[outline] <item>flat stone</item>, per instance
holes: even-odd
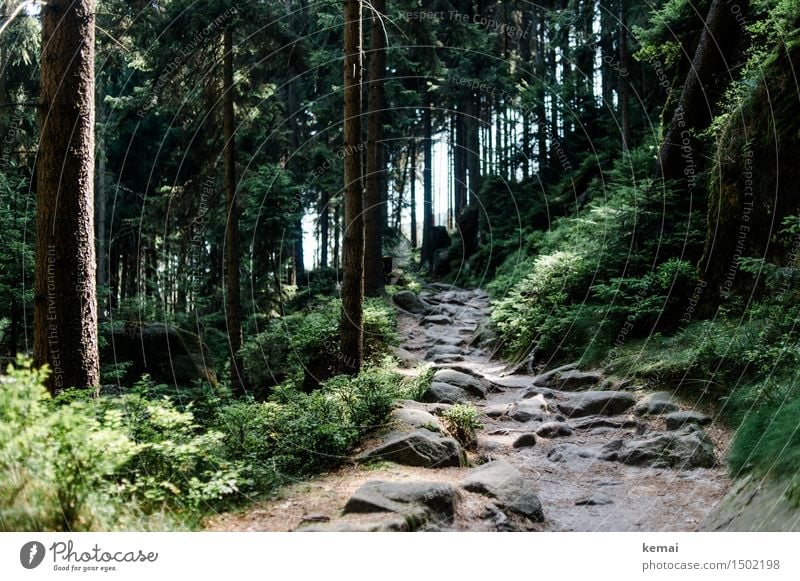
[[[601,373],[597,372],[583,372],[575,369],[558,372],[551,380],[552,386],[558,389],[566,391],[573,391],[593,386],[599,383],[603,377]]]
[[[400,362],[400,366],[404,368],[414,368],[421,362],[421,358],[415,354],[407,350],[400,347],[390,347],[390,351],[395,358]]]
[[[355,521],[343,519],[327,522],[302,523],[295,531],[300,532],[407,532],[412,530],[409,524],[409,520],[404,515],[383,513],[374,515],[367,519]]]
[[[595,492],[589,496],[581,498],[575,501],[575,506],[601,506],[606,505],[613,504],[613,500],[607,496],[603,494]]]
[[[486,390],[481,380],[465,373],[450,369],[440,369],[433,375],[433,382],[438,382],[453,385],[463,390],[471,396],[483,399],[486,394]]]
[[[705,432],[696,425],[689,424],[679,430],[656,434],[640,439],[621,439],[610,442],[604,446],[601,452],[601,459],[633,465],[661,468],[672,468],[687,469],[699,467],[713,467],[716,461],[713,444]]]
[[[537,441],[537,438],[535,433],[526,433],[521,435],[513,442],[512,446],[513,448],[534,447]]]
[[[430,358],[431,361],[438,364],[449,364],[456,363],[464,361],[464,356],[459,354],[439,354]]]
[[[604,427],[619,429],[629,429],[639,427],[639,422],[631,417],[623,418],[612,418],[591,416],[574,420],[570,422],[570,426],[574,429],[583,430]]]
[[[544,438],[550,438],[565,437],[573,435],[573,430],[566,423],[560,422],[546,422],[539,427],[536,431],[537,435]]]
[[[441,431],[437,418],[427,411],[417,409],[405,408],[399,408],[392,411],[392,420],[401,426],[410,429],[425,428],[431,431],[437,432]]]
[[[696,411],[677,411],[667,414],[665,417],[667,430],[677,430],[689,424],[695,424],[700,426],[704,426],[711,423],[711,417]]]
[[[450,316],[444,315],[438,314],[440,315],[430,315],[423,318],[422,323],[432,325],[447,325],[451,323],[452,319]]]
[[[462,349],[458,347],[450,345],[435,345],[429,349],[426,355],[427,359],[431,359],[437,356],[444,355],[458,355],[462,353]]]
[[[583,417],[593,415],[607,415],[611,416],[623,413],[635,404],[635,399],[630,393],[617,391],[587,391],[575,395],[566,401],[556,404],[559,410],[568,417]]]
[[[583,447],[570,443],[560,443],[552,447],[546,456],[550,461],[559,463],[575,461],[581,459],[598,459],[599,453],[596,449]]]
[[[461,388],[446,383],[432,382],[422,397],[423,401],[428,402],[437,402],[454,404],[468,402],[468,394]]]
[[[492,418],[497,418],[506,415],[509,410],[510,405],[504,404],[492,404],[494,405],[489,405],[483,408],[483,413]]]
[[[663,392],[656,392],[645,395],[635,406],[634,411],[637,415],[661,415],[677,411],[680,407],[674,402],[674,393]]]
[[[540,501],[526,482],[521,472],[509,463],[501,460],[494,460],[474,469],[469,473],[461,485],[465,490],[485,495],[495,499],[500,507],[514,512],[531,520],[541,522],[543,519],[542,506]]]
[[[374,448],[359,455],[356,460],[362,461],[375,460],[379,459],[393,462],[403,465],[416,466],[430,468],[450,466],[462,466],[465,462],[465,455],[461,446],[454,438],[442,436],[423,428],[408,433],[394,433],[389,435],[386,440]]]
[[[578,365],[577,363],[571,363],[554,368],[537,375],[533,378],[534,384],[542,386],[549,386],[552,382],[555,376],[563,372],[571,371],[576,369]]]
[[[456,492],[452,484],[440,482],[401,482],[369,481],[363,485],[350,497],[344,508],[344,514],[353,513],[391,512],[403,515],[414,523],[411,528],[417,528],[423,520],[430,518],[451,521],[455,513]]]

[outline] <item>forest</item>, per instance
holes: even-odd
[[[800,163],[800,0],[3,0],[0,11],[0,531],[587,531],[800,530]]]

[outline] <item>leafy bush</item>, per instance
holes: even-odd
[[[472,404],[456,404],[442,414],[448,432],[456,439],[467,449],[474,449],[477,444],[477,439],[476,430],[483,428],[483,424],[479,420],[478,411]]]
[[[287,380],[299,380],[310,363],[312,357],[324,356],[327,360],[334,362],[338,353],[341,301],[337,299],[324,299],[320,298],[305,311],[291,314],[268,321],[265,328],[253,338],[245,342],[242,351],[245,369],[251,384],[258,387],[277,385]],[[394,312],[383,300],[371,299],[365,302],[363,319],[366,359],[375,362],[385,353],[387,345],[396,341]]]
[[[370,367],[363,370],[357,377],[337,376],[326,382],[321,389],[307,395],[287,384],[276,390],[269,402],[236,402],[221,409],[216,425],[225,435],[224,442],[229,456],[243,460],[251,485],[257,487],[268,486],[286,477],[296,477],[338,464],[349,453],[364,434],[383,424],[392,408],[394,400],[407,389],[400,376],[377,367]]]
[[[110,485],[110,478],[133,454],[133,444],[119,430],[120,414],[110,411],[97,420],[85,402],[75,402],[67,406],[55,407],[43,384],[48,371],[31,369],[29,361],[19,359],[16,368],[11,365],[0,379],[0,530],[84,530],[93,528],[103,516],[109,514],[109,506],[118,501]]]

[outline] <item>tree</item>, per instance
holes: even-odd
[[[224,145],[224,183],[226,206],[225,251],[226,319],[230,352],[231,386],[234,394],[241,396],[246,391],[241,358],[239,354],[242,344],[242,313],[240,283],[240,262],[238,212],[236,200],[235,134],[233,71],[234,71],[232,30],[229,26],[223,33],[223,123]]]
[[[384,280],[382,254],[383,207],[382,184],[384,173],[382,165],[382,132],[384,101],[384,78],[386,66],[386,41],[381,16],[386,10],[385,0],[373,0],[372,7],[371,51],[369,75],[369,90],[365,188],[364,229],[365,244],[364,257],[364,292],[366,296],[374,297],[382,294],[384,290]]]
[[[423,142],[423,229],[421,257],[422,264],[432,271],[434,258],[433,237],[433,192],[432,167],[433,161],[432,146],[433,142],[432,133],[432,105],[426,94],[423,112],[423,127],[424,131]]]
[[[99,371],[94,234],[94,27],[95,13],[93,0],[52,0],[42,6],[42,27],[40,145],[37,163],[37,226],[34,311],[34,357],[38,365],[49,364],[52,373],[47,386],[53,394],[70,387],[95,388],[99,385]]]
[[[344,205],[343,278],[342,289],[341,348],[344,373],[358,374],[363,361],[363,331],[362,327],[364,250],[364,240],[363,197],[361,167],[361,87],[363,72],[362,29],[361,19],[362,9],[361,0],[344,0],[344,117],[343,121],[344,143]]]
[[[712,119],[718,101],[731,78],[730,60],[743,28],[737,20],[747,13],[750,0],[713,0],[688,74],[685,81],[678,105],[666,130],[654,171],[654,179],[683,180],[687,188],[702,165],[703,155],[697,134],[708,127]]]

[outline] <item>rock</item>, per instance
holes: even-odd
[[[423,410],[407,408],[400,408],[392,411],[392,420],[401,426],[412,429],[423,428],[436,432],[442,431],[435,416],[428,412]]]
[[[397,293],[392,297],[395,304],[400,308],[410,313],[418,315],[427,315],[432,312],[433,307],[420,298],[413,292],[406,290]]]
[[[466,338],[459,336],[454,336],[449,334],[440,336],[435,339],[436,344],[441,345],[448,345],[460,347],[466,345]]]
[[[449,369],[440,369],[433,375],[433,382],[437,382],[449,384],[460,388],[470,395],[481,399],[485,398],[486,390],[482,382],[477,378],[455,370]]]
[[[542,405],[540,401],[533,399],[528,400],[523,400],[515,402],[508,407],[507,415],[512,419],[519,422],[527,422],[533,420],[543,421],[547,419],[548,413],[546,407]]]
[[[450,345],[435,345],[429,349],[426,355],[426,358],[430,359],[434,358],[438,356],[449,356],[458,355],[462,353],[462,349],[458,347]]]
[[[716,462],[713,443],[701,428],[690,424],[678,431],[661,433],[637,440],[621,439],[610,442],[603,447],[600,457],[604,460],[618,461],[624,464],[662,468],[675,468],[686,469],[700,467],[712,467]]]
[[[532,433],[526,433],[521,435],[513,442],[512,447],[515,448],[532,447],[536,444],[537,440],[536,434]]]
[[[696,411],[678,411],[667,414],[665,417],[667,430],[677,430],[689,424],[695,424],[700,426],[704,426],[711,423],[711,417]]]
[[[566,401],[556,404],[559,410],[568,417],[581,417],[593,415],[617,415],[623,413],[635,404],[635,399],[630,393],[617,391],[587,391],[575,395]]]
[[[358,456],[357,460],[362,461],[379,459],[393,462],[404,465],[431,468],[449,466],[462,466],[465,462],[465,455],[460,445],[454,438],[445,437],[423,428],[421,428],[409,433],[394,433],[389,435],[384,442],[371,450],[365,452]]]
[[[465,361],[463,355],[457,354],[438,354],[430,358],[430,362],[431,361],[436,364],[449,364],[456,363]]]
[[[390,351],[395,358],[400,362],[400,366],[404,368],[415,368],[422,360],[416,355],[407,350],[400,347],[390,347]]]
[[[584,372],[574,369],[560,372],[555,375],[552,380],[552,385],[557,389],[568,391],[573,391],[593,386],[600,382],[603,377],[601,373],[597,372]]]
[[[564,443],[553,446],[547,454],[548,459],[553,462],[564,462],[573,461],[579,459],[594,459],[598,458],[599,454],[597,450],[583,447],[569,443]]]
[[[468,394],[461,388],[445,383],[433,382],[426,391],[422,398],[426,402],[440,402],[453,404],[466,402],[468,399]]]
[[[462,487],[468,491],[485,495],[495,499],[500,507],[514,512],[531,520],[539,522],[544,520],[541,503],[539,499],[533,492],[520,471],[510,464],[501,460],[495,460],[474,469],[470,472],[462,483]]]
[[[575,363],[570,364],[566,364],[542,373],[534,377],[533,383],[536,385],[549,386],[556,375],[563,372],[575,370],[579,364]]]
[[[495,418],[501,417],[507,414],[510,406],[506,404],[495,404],[484,407],[483,411],[488,417]]]
[[[539,427],[536,431],[537,435],[544,438],[551,438],[571,436],[574,432],[568,425],[562,422],[546,422]]]
[[[634,411],[637,415],[660,415],[676,411],[680,408],[674,401],[674,394],[669,392],[662,392],[649,393],[641,399],[635,406]]]
[[[398,482],[370,481],[361,486],[349,499],[344,508],[344,514],[355,513],[392,512],[405,516],[412,530],[418,528],[424,522],[433,518],[439,521],[451,521],[455,513],[456,492],[452,484],[440,482]]]
[[[585,417],[571,422],[571,428],[581,430],[602,427],[606,427],[618,429],[625,429],[636,428],[639,426],[639,422],[629,417],[625,418]]]
[[[214,386],[218,385],[213,360],[199,336],[170,325],[160,323],[117,325],[105,333],[100,355],[103,361],[131,362],[119,384],[132,385],[141,379],[142,374],[149,374],[154,383],[189,387],[193,387],[198,380]],[[285,379],[277,368],[273,370],[276,382]]]
[[[603,494],[596,492],[589,496],[584,497],[575,501],[575,506],[600,506],[604,505],[613,504],[613,500],[607,496]]]
[[[563,394],[563,392],[545,387],[535,386],[525,391],[522,397],[525,398],[532,398],[540,395],[548,399],[555,399],[561,397]]]
[[[449,324],[452,320],[450,316],[444,315],[439,314],[437,315],[430,315],[425,317],[422,321],[423,324],[440,325],[445,325]]]

